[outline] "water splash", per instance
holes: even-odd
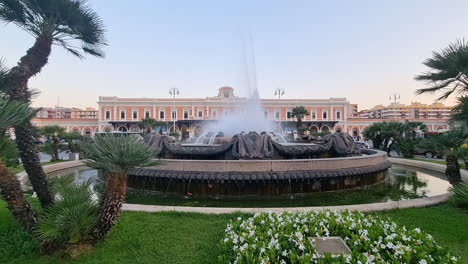
[[[222,116],[219,121],[205,127],[205,132],[217,134],[222,131],[225,136],[229,137],[242,132],[247,132],[254,131],[259,133],[264,131],[269,132],[275,131],[275,129],[272,121],[268,119],[262,106],[258,90],[257,79],[255,54],[252,35],[249,33],[247,37],[243,38],[242,49],[243,83],[242,88],[247,92],[248,96],[242,104],[236,106],[240,109],[237,111],[227,113]],[[205,138],[200,140],[206,140]]]

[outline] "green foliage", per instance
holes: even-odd
[[[453,193],[449,201],[455,206],[461,208],[465,210],[468,210],[468,183],[461,183],[453,186],[452,191]]]
[[[26,31],[36,38],[51,39],[57,45],[62,47],[77,57],[81,58],[86,54],[102,57],[103,53],[101,47],[106,44],[104,38],[104,27],[101,20],[96,13],[89,8],[85,1],[69,0],[41,0],[37,1],[17,0],[4,0],[0,2],[0,22],[11,23],[15,24],[22,29]]]
[[[225,235],[219,244],[224,250],[221,260],[225,263],[303,263],[374,263],[377,259],[379,263],[458,263],[457,258],[448,253],[428,234],[424,232],[419,228],[408,229],[389,220],[356,212],[336,212],[326,211],[322,212],[310,211],[311,212],[257,213],[252,217],[245,219],[239,217],[228,224],[225,230]],[[319,257],[315,247],[308,241],[308,237],[322,237],[337,236],[342,238],[351,250],[351,255],[347,257],[340,255],[334,256],[329,254]]]
[[[167,123],[162,121],[158,121],[152,118],[148,117],[149,118],[144,118],[140,121],[142,122],[141,127],[146,129],[147,134],[148,133],[151,133],[154,128],[159,127],[166,127],[167,125]]]
[[[48,138],[55,136],[60,137],[65,131],[66,130],[62,127],[57,125],[53,125],[51,126],[45,126],[38,128],[38,133],[42,136],[44,136]]]
[[[10,261],[17,259],[33,254],[39,254],[39,246],[29,233],[19,228],[17,229],[0,230],[0,263],[15,263]],[[17,262],[18,263],[22,262]]]
[[[0,136],[0,161],[2,161],[9,167],[13,167],[18,165],[19,164],[18,159],[18,153],[17,149],[16,144],[15,142],[5,137]]]
[[[61,134],[61,139],[62,139],[67,143],[66,147],[69,151],[73,153],[77,153],[80,152],[80,142],[83,140],[87,140],[87,138],[78,133],[73,132],[69,133],[70,132],[65,132]]]
[[[423,130],[427,127],[421,122],[400,122],[392,121],[390,122],[374,123],[364,130],[363,134],[365,138],[373,141],[373,147],[385,151],[389,151],[390,146],[390,142],[397,143],[406,139],[416,139],[416,130]]]
[[[464,40],[457,40],[456,42],[452,43],[446,48],[439,51],[433,51],[433,56],[422,63],[432,70],[416,76],[414,79],[427,82],[430,86],[426,88],[419,89],[415,92],[418,94],[422,94],[442,92],[442,95],[438,96],[438,100],[444,100],[453,94],[462,95],[468,93],[468,42]]]
[[[415,139],[400,139],[396,144],[396,146],[397,150],[401,152],[404,158],[413,158],[416,147],[417,143],[418,145],[419,140]]]
[[[92,254],[82,256],[78,259],[68,260],[55,256],[40,256],[37,244],[34,239],[18,227],[10,217],[4,203],[0,202],[0,263],[54,264],[59,263],[89,264],[104,263],[133,263],[212,264],[219,263],[216,257],[222,253],[221,248],[217,247],[218,242],[222,239],[227,222],[239,216],[247,217],[252,215],[238,214],[205,214],[170,212],[151,213],[139,212],[123,212],[119,222],[108,239],[97,247]],[[439,244],[448,248],[454,254],[461,257],[459,263],[468,263],[468,214],[447,205],[426,208],[416,208],[378,212],[371,214],[385,217],[389,217],[402,226],[412,229],[419,227],[434,236]]]
[[[456,155],[458,148],[459,150],[467,138],[467,133],[463,130],[451,130],[446,133],[433,136],[427,139],[423,140],[418,144],[417,143],[416,149],[423,151],[432,151],[436,150],[442,152],[446,155]]]
[[[104,172],[117,172],[123,175],[127,174],[128,169],[138,166],[145,166],[155,164],[152,160],[155,156],[155,154],[148,145],[144,144],[140,136],[132,135],[124,136],[106,135],[108,134],[94,136],[94,142],[86,142],[81,146],[86,157],[85,162],[88,166]]]
[[[35,112],[30,109],[28,105],[15,101],[10,100],[4,97],[0,97],[0,131],[4,131],[5,129],[22,123],[28,120],[34,116]]]
[[[457,104],[452,110],[452,112],[451,121],[455,122],[458,126],[468,126],[468,96],[462,96],[457,99]]]
[[[57,198],[53,206],[44,211],[39,219],[37,227],[37,238],[43,241],[52,241],[65,244],[70,243],[78,243],[83,241],[87,238],[90,231],[96,222],[97,218],[97,213],[98,207],[96,202],[92,200],[91,182],[87,181],[82,183],[75,183],[73,176],[65,176],[55,180],[51,185],[53,192]]]
[[[300,119],[304,118],[305,116],[309,115],[308,111],[307,110],[304,106],[297,106],[292,109],[291,114],[292,116],[297,118]]]
[[[178,132],[170,132],[169,135],[170,136],[177,138],[180,136]]]

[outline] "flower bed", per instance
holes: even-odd
[[[273,213],[256,214],[248,219],[237,218],[229,223],[225,231],[225,235],[220,244],[225,253],[220,257],[223,263],[249,264],[258,263],[388,263],[413,263],[417,264],[438,263],[458,263],[457,258],[451,255],[436,243],[432,236],[418,229],[409,230],[386,219],[367,215],[357,212],[336,212],[327,211],[323,212]],[[309,241],[308,237],[328,237],[331,236],[338,236],[342,238],[351,250],[351,255],[346,256],[326,254],[320,257]]]

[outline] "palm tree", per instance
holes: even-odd
[[[153,118],[147,117],[148,118],[144,118],[140,121],[142,122],[141,126],[145,129],[146,129],[146,133],[148,134],[152,132],[154,128],[161,126],[165,126],[166,124],[166,122],[158,121]]]
[[[451,120],[459,126],[468,126],[468,96],[462,96],[458,98],[458,104],[454,107],[452,111]]]
[[[468,93],[468,42],[464,40],[457,40],[455,43],[451,43],[448,47],[439,51],[434,51],[432,57],[424,61],[423,64],[433,70],[416,76],[415,79],[421,81],[426,81],[430,86],[426,88],[419,89],[415,92],[418,94],[422,94],[442,92],[442,94],[436,100],[446,100],[451,94],[463,95]]]
[[[52,49],[52,45],[60,46],[79,58],[83,58],[85,53],[102,58],[103,54],[101,47],[105,45],[103,24],[95,12],[90,9],[84,0],[1,0],[0,5],[0,22],[13,23],[30,34],[35,38],[35,43],[9,72],[6,77],[6,92],[12,100],[17,100],[24,103],[29,104],[31,100],[31,92],[28,88],[28,82],[30,78],[38,74],[47,63]],[[49,207],[53,202],[53,197],[49,190],[46,176],[40,164],[38,151],[33,139],[31,121],[15,127],[17,141],[22,161],[31,183],[43,207]]]
[[[446,160],[446,164],[447,164],[445,173],[450,183],[454,185],[461,182],[460,168],[457,154],[459,149],[467,138],[468,136],[466,132],[462,130],[452,130],[444,134],[440,134],[429,138],[421,142],[417,147],[419,149],[425,151],[429,151],[438,150],[444,153]]]
[[[13,216],[25,229],[30,231],[34,229],[37,221],[36,216],[29,203],[24,198],[20,184],[16,175],[7,168],[5,163],[1,158],[2,155],[0,155],[0,193],[2,197],[7,203],[8,208]],[[33,116],[34,112],[30,110],[27,105],[0,97],[0,131],[21,123],[24,122]],[[7,144],[11,144],[11,141],[5,138],[4,134],[0,134],[0,154],[7,148]]]
[[[102,196],[101,206],[99,212],[99,218],[97,223],[93,230],[93,241],[98,241],[105,237],[117,220],[126,194],[127,178],[128,170],[137,166],[144,166],[156,164],[152,161],[155,155],[148,145],[144,144],[140,137],[133,135],[126,136],[104,135],[96,136],[93,143],[87,143],[83,144],[83,148],[86,158],[85,164],[100,171],[107,177],[107,183],[106,188]]]
[[[291,114],[292,117],[296,117],[297,121],[296,127],[297,125],[297,131],[302,134],[304,130],[300,128],[302,128],[302,119],[309,114],[307,110],[304,106],[297,106],[292,109]]]
[[[60,139],[65,131],[66,130],[62,127],[57,125],[52,125],[54,126],[46,126],[39,128],[39,134],[46,137],[51,142],[47,142],[51,144],[52,148],[51,155],[52,153],[52,161],[56,161],[59,160],[59,155]]]

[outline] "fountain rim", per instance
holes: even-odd
[[[240,212],[246,213],[267,212],[283,212],[312,211],[335,210],[333,211],[354,210],[364,212],[371,212],[410,208],[421,208],[436,205],[447,201],[450,195],[450,190],[444,194],[420,198],[405,200],[353,205],[331,206],[307,207],[301,207],[257,208],[234,208],[228,207],[224,208],[218,207],[195,207],[173,206],[148,205],[140,204],[123,204],[122,211],[155,212],[166,212],[171,211],[193,213],[216,214],[224,214]],[[390,161],[395,164],[399,164],[412,167],[426,169],[440,173],[445,169],[446,165],[436,164],[428,164],[434,166],[427,166],[426,162],[411,160],[405,160],[402,162],[398,159],[391,158]],[[45,173],[49,173],[77,167],[86,166],[81,160],[52,164],[44,166]],[[28,177],[24,171],[17,174],[17,176],[21,181]],[[468,177],[468,172],[464,171],[462,173],[464,177]]]
[[[376,152],[370,154],[362,153],[365,155],[343,157],[323,158],[301,159],[227,159],[223,160],[195,159],[160,159],[156,158],[153,160],[168,161],[184,161],[193,162],[222,163],[226,162],[237,163],[256,163],[256,162],[260,163],[283,162],[306,162],[331,161],[350,160],[365,159],[384,156],[384,157],[388,157],[387,152],[379,150],[366,150],[370,152]]]

